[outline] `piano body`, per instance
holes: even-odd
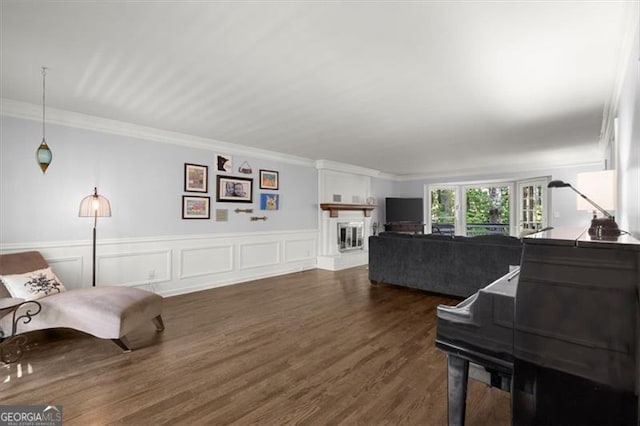
[[[469,365],[486,373],[487,382],[511,393],[512,424],[521,425],[537,424],[544,425],[639,424],[640,352],[638,348],[639,343],[640,242],[625,234],[614,241],[591,240],[585,229],[565,228],[536,233],[525,238],[520,266],[454,307],[442,305],[438,307],[436,346],[448,353],[448,396],[450,425],[464,425],[467,380],[469,376]]]

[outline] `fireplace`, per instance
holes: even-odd
[[[368,264],[368,238],[371,233],[371,219],[370,212],[376,207],[372,205],[338,204],[334,203],[328,204],[321,204],[320,235],[318,257],[318,268],[335,271]]]
[[[364,221],[351,221],[349,222],[340,222],[337,224],[338,238],[338,251],[343,252],[353,250],[362,250],[364,245],[363,242]]]

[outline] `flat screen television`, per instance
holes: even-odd
[[[386,198],[385,202],[386,214],[386,223],[406,222],[423,223],[424,214],[423,213],[423,198]]]

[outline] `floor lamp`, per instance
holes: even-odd
[[[92,286],[96,286],[96,233],[97,217],[111,217],[111,208],[109,200],[103,196],[99,195],[97,192],[97,188],[94,188],[94,193],[82,199],[79,209],[79,217],[94,217],[93,234],[93,259],[92,266],[93,270],[92,277]]]

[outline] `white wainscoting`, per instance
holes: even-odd
[[[70,256],[66,257],[53,257],[47,258],[47,260],[52,269],[64,284],[67,289],[81,288],[82,284],[82,280],[83,260],[82,256]]]
[[[96,259],[97,285],[118,285],[144,288],[165,296],[175,295],[315,268],[317,263],[318,229],[283,232],[217,234],[190,236],[178,236],[98,241]],[[91,286],[92,268],[92,248],[90,240],[80,242],[33,243],[2,245],[0,249],[1,254],[23,251],[36,250],[41,252],[66,287],[71,289]]]
[[[161,250],[150,250],[130,251],[107,254],[101,254],[97,255],[96,260],[97,265],[96,270],[97,277],[96,280],[100,285],[119,286],[139,286],[164,282],[169,282],[172,278],[172,249],[163,249]]]
[[[218,245],[192,248],[179,250],[181,258],[180,262],[181,268],[180,279],[184,279],[217,274],[229,272],[233,272],[233,252],[234,248],[233,244]]]

